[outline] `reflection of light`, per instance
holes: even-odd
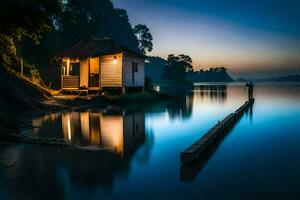
[[[67,59],[67,74],[65,75],[69,76],[70,64],[70,59]]]
[[[121,116],[102,116],[101,119],[101,133],[102,145],[103,143],[106,147],[110,148],[112,147],[117,149],[115,150],[119,153],[122,153],[123,151],[123,117]]]
[[[80,113],[80,125],[82,134],[84,139],[88,141],[90,140],[90,132],[89,134],[90,130],[89,117],[89,113],[87,112],[83,112],[85,113]]]
[[[115,65],[118,64],[117,56],[114,56],[114,58],[113,62]]]
[[[113,133],[113,143],[116,149],[120,149],[121,147],[122,142],[121,144],[121,142],[123,138],[121,134],[116,132],[117,133]]]
[[[68,139],[71,140],[71,130],[70,119],[69,116],[67,120],[68,132]]]

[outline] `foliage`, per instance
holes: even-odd
[[[134,27],[134,32],[136,36],[139,43],[139,49],[143,52],[141,53],[146,54],[146,52],[151,52],[153,49],[153,42],[152,44],[153,38],[148,27],[145,25],[139,24]]]
[[[22,48],[25,60],[37,66],[41,73],[42,77],[46,83],[52,81],[54,88],[60,88],[60,72],[59,63],[52,59],[59,53],[69,48],[80,41],[87,39],[109,37],[120,44],[129,48],[135,51],[139,51],[138,42],[133,31],[132,27],[129,22],[126,10],[115,8],[110,0],[68,0],[68,8],[73,15],[71,21],[63,18],[56,23],[55,29],[45,35],[38,46],[27,41],[23,42]]]
[[[13,64],[11,63],[15,63],[16,59],[16,46],[12,38],[4,34],[0,34],[0,52],[1,56],[0,59],[0,64],[1,64],[5,67],[9,67]]]
[[[124,9],[119,8],[115,8],[116,13],[123,19],[127,22],[129,22],[129,18],[126,10]]]
[[[125,9],[114,8],[112,1],[108,0],[13,0],[0,2],[0,60],[2,66],[19,68],[18,57],[22,54],[24,61],[30,64],[40,71],[41,76],[47,82],[51,81],[57,88],[60,84],[60,70],[57,62],[53,60],[56,54],[63,51],[78,42],[84,39],[110,37],[118,43],[135,51],[139,51],[139,45],[133,29],[129,22],[127,13]]]
[[[32,65],[26,62],[24,64],[24,75],[28,78],[34,83],[39,85],[44,86],[44,83],[42,79],[39,71],[35,65]]]
[[[53,26],[53,20],[59,18],[64,11],[62,9],[60,0],[13,0],[9,1],[1,1],[0,6],[0,33],[1,59],[0,61],[4,66],[9,67],[16,62],[17,51],[17,47],[21,41],[25,38],[32,40],[35,44],[39,43],[44,33],[52,30]]]
[[[60,25],[61,30],[60,35],[65,41],[63,45],[65,49],[84,39],[110,37],[114,40],[121,44],[130,48],[137,50],[138,44],[133,31],[129,22],[128,16],[126,10],[117,8],[114,8],[113,3],[109,0],[68,0],[69,5],[73,13],[74,13],[75,23],[70,23],[67,21],[63,21]]]
[[[216,67],[212,68],[208,69],[210,70],[205,70],[201,69],[198,71],[193,71],[187,72],[187,80],[191,82],[230,82],[235,81],[228,75],[227,70],[227,68],[225,67]]]
[[[166,79],[172,82],[185,82],[185,78],[186,72],[191,71],[193,71],[192,60],[189,56],[182,54],[175,56],[174,54],[170,54],[167,59],[167,63],[166,63],[164,75]]]
[[[35,83],[36,83],[40,85],[42,85],[42,80],[39,72],[38,69],[37,69],[33,67],[30,72],[31,74],[31,80]]]
[[[210,67],[209,72],[221,72],[219,73],[223,72],[227,72],[227,68],[225,67],[214,67],[216,68],[211,68]]]
[[[192,60],[188,55],[181,54],[179,55],[178,56],[178,62],[180,62],[184,67],[186,72],[193,71]]]

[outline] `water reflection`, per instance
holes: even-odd
[[[118,154],[124,157],[137,146],[145,142],[145,118],[144,113],[139,112],[131,113],[123,112],[122,110],[114,109],[112,111],[108,109],[103,111],[94,111],[90,110],[83,112],[73,112],[58,114],[54,114],[42,117],[33,121],[33,124],[42,128],[28,133],[33,134],[43,137],[51,137],[55,136],[59,138],[62,138],[69,143],[75,145],[93,146],[114,151]]]
[[[72,183],[76,183],[84,187],[91,188],[99,186],[106,188],[106,192],[110,193],[114,181],[115,173],[119,173],[126,177],[130,174],[130,163],[129,161],[139,148],[144,144],[137,156],[141,163],[146,163],[149,158],[150,150],[153,144],[153,138],[150,131],[146,137],[145,128],[145,114],[142,112],[136,112],[132,113],[113,109],[113,111],[108,109],[100,112],[91,110],[83,112],[74,112],[58,114],[52,114],[33,120],[33,124],[41,126],[41,128],[28,133],[30,135],[37,135],[41,137],[55,136],[59,138],[63,138],[70,143],[76,145],[93,146],[108,149],[103,151],[86,151],[64,148],[42,147],[38,145],[24,145],[9,149],[5,154],[7,160],[11,160],[17,163],[15,167],[5,172],[7,179],[19,173],[18,170],[25,172],[17,181],[10,182],[10,188],[16,188],[9,192],[12,198],[42,198],[46,196],[49,198],[64,198],[68,190]],[[39,189],[31,188],[39,182]],[[50,184],[52,189],[49,189]]]
[[[253,108],[255,104],[250,104],[249,108],[246,112],[247,117],[248,116],[251,123],[253,122]]]
[[[194,92],[197,97],[198,98],[202,100],[206,100],[211,102],[225,103],[227,99],[227,85],[195,85],[194,88]]]
[[[170,118],[170,119],[174,119],[172,120],[179,118],[177,119],[185,120],[191,117],[193,109],[194,93],[190,93],[185,96],[185,97],[177,99],[177,101],[172,101],[167,103],[169,104],[165,105]]]
[[[299,157],[299,125],[300,101],[299,84],[295,86],[265,85],[255,87],[255,96],[256,100],[253,110],[248,112],[229,134],[225,136],[208,151],[197,164],[192,167],[182,167],[179,179],[179,153],[198,139],[216,123],[246,101],[247,95],[243,85],[232,84],[222,89],[195,88],[194,92],[184,97],[146,107],[136,107],[134,111],[122,110],[109,108],[105,110],[85,110],[73,112],[52,114],[33,120],[34,125],[41,127],[28,133],[36,136],[47,137],[57,137],[66,140],[72,144],[90,146],[94,148],[105,148],[105,151],[86,151],[26,144],[6,147],[1,153],[0,163],[10,164],[15,163],[13,167],[4,169],[0,168],[0,181],[5,182],[0,189],[0,199],[157,199],[161,198],[170,199],[246,199],[266,199],[276,197],[283,199],[290,195],[299,196],[297,181],[299,177],[298,170],[300,166]],[[193,183],[182,183],[193,179]],[[139,125],[134,131],[134,123]],[[255,192],[249,196],[249,190]],[[249,124],[249,119],[254,121]],[[282,183],[287,183],[283,188]],[[283,171],[288,173],[279,173]]]

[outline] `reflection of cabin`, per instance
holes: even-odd
[[[62,114],[62,127],[65,140],[70,142],[74,144],[91,145],[97,146],[114,150],[121,155],[126,156],[135,150],[138,146],[144,142],[145,138],[145,127],[144,114],[140,113],[130,114],[118,114],[110,115],[102,113],[84,112],[81,113],[77,112]]]
[[[118,44],[110,39],[93,39],[80,42],[68,50],[57,56],[57,57],[61,62],[61,89],[74,91],[83,90],[100,90],[104,88],[122,88],[124,92],[126,90],[124,89],[132,87],[139,88],[144,88],[144,55],[129,49]]]

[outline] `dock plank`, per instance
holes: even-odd
[[[218,136],[225,133],[239,120],[247,109],[254,103],[254,99],[250,99],[252,100],[247,101],[234,112],[225,117],[223,120],[219,122],[214,126],[198,140],[190,146],[184,151],[180,153],[180,159],[181,163],[186,164],[191,164],[198,159],[205,150],[216,140]]]

